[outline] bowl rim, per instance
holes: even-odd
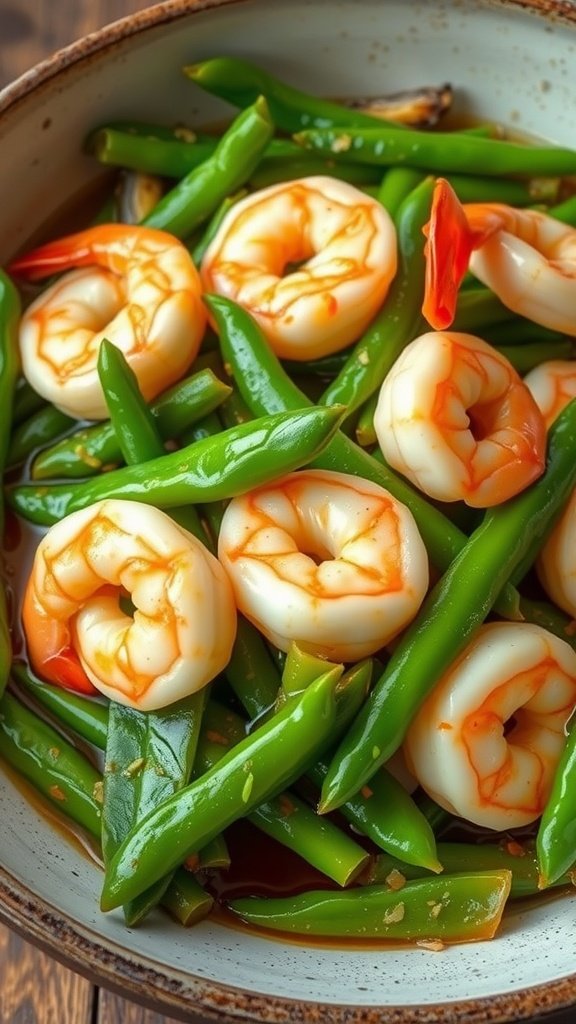
[[[260,994],[224,983],[207,981],[189,973],[169,976],[144,955],[126,952],[42,899],[0,864],[0,921],[66,967],[80,973],[95,984],[178,1019],[207,1024],[237,1024],[242,1019],[251,1021],[320,1024],[383,1024],[383,1012],[388,1024],[455,1024],[464,1019],[470,1024],[504,1024],[576,1007],[576,972],[560,979],[516,991],[472,999],[417,1006],[398,1005],[356,1006],[349,1004],[327,1004]],[[115,48],[125,39],[205,10],[250,3],[250,0],[165,0],[113,22],[67,46],[30,69],[0,91],[0,117],[4,117],[37,90],[68,69]],[[576,25],[576,5],[566,4],[564,0],[480,0],[487,6],[517,8],[554,21]]]

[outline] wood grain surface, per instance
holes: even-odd
[[[97,990],[87,981],[66,969],[0,925],[0,1024],[171,1024],[167,1019],[103,990]],[[110,22],[151,5],[141,0],[0,0],[0,88],[58,49]]]

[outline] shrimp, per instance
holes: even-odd
[[[532,394],[543,415],[548,430],[555,419],[571,400],[576,397],[576,362],[572,361],[552,360],[540,364],[528,373],[524,378],[524,382]]]
[[[423,311],[430,325],[437,329],[449,327],[453,320],[459,284],[468,267],[480,281],[489,287],[510,310],[540,325],[576,337],[576,229],[540,211],[514,208],[503,204],[479,203],[461,205],[447,181],[439,178],[427,230],[427,278]]]
[[[149,400],[181,377],[195,358],[205,329],[206,315],[201,299],[201,280],[185,247],[170,234],[140,226],[100,225],[43,246],[12,262],[11,272],[32,280],[73,267],[81,267],[63,276],[35,300],[23,315],[20,331],[20,348],[24,375],[36,390],[65,413],[80,419],[101,419],[109,416],[97,372],[98,348],[104,336],[121,349],[136,376],[144,397]]]
[[[488,507],[503,502],[532,483],[544,470],[546,433],[543,418],[531,394],[509,362],[487,343],[471,335],[443,331],[424,334],[409,344],[393,366],[382,385],[374,418],[374,427],[382,451],[387,461],[430,497],[447,502],[462,500],[472,507]]]
[[[347,183],[318,175],[275,185],[248,196],[232,206],[203,258],[201,273],[205,289],[234,299],[256,319],[278,357],[302,361],[336,352],[357,339],[381,307],[397,268],[396,234],[392,219],[380,204]]]
[[[576,652],[564,641],[535,624],[496,622],[481,627],[476,637],[447,672],[418,711],[409,728],[404,745],[408,766],[430,796],[451,813],[497,831],[525,825],[540,817],[549,796],[556,768],[566,743],[566,725],[576,706]]]
[[[104,500],[62,519],[42,539],[35,556],[24,599],[23,620],[29,656],[34,669],[48,681],[86,692],[97,690],[121,704],[147,711],[164,707],[200,689],[225,667],[230,656],[236,628],[236,612],[231,587],[219,562],[198,540],[174,523],[166,514],[151,506],[123,500]],[[121,609],[120,598],[128,593],[136,610],[132,616]]]
[[[273,644],[286,651],[293,640],[308,651],[338,661],[354,661],[374,653],[396,635],[415,616],[428,587],[428,557],[411,513],[383,488],[350,475],[333,472],[307,470],[292,474],[231,501],[224,515],[219,538],[219,557],[231,581],[239,608]]]
[[[540,551],[536,563],[537,574],[545,591],[552,601],[574,618],[576,617],[576,491],[573,491],[561,515]]]

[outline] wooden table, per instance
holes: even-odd
[[[162,1016],[143,1009],[93,985],[58,964],[0,925],[0,1024],[172,1024]],[[144,0],[0,0],[0,88],[59,48],[100,27],[123,16],[151,5]]]
[[[55,962],[0,925],[0,1024],[173,1024],[167,1018],[132,1004],[109,992],[98,988]],[[0,88],[4,85],[62,46],[116,19],[151,5],[141,0],[0,0]],[[576,1018],[575,1010],[545,1019],[556,1024],[572,1024]]]

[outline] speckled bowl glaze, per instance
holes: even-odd
[[[451,80],[457,90],[457,107],[479,118],[496,118],[559,143],[574,144],[576,9],[571,3],[503,0],[275,0],[170,0],[86,38],[23,77],[0,96],[0,196],[9,197],[0,214],[0,262],[12,255],[36,226],[94,178],[98,169],[80,150],[87,129],[109,118],[201,122],[228,114],[226,108],[197,91],[180,72],[184,64],[221,53],[247,56],[308,89],[324,94],[377,94],[410,86]],[[410,1024],[525,1020],[537,1013],[576,1006],[576,957],[575,898],[568,896],[511,916],[494,942],[449,948],[440,955],[420,950],[361,951],[311,948],[265,939],[209,922],[185,932],[158,914],[139,931],[126,930],[118,914],[102,916],[97,908],[101,877],[99,869],[46,820],[6,776],[0,776],[0,917],[75,969],[171,1015],[194,1021],[325,1022]]]

